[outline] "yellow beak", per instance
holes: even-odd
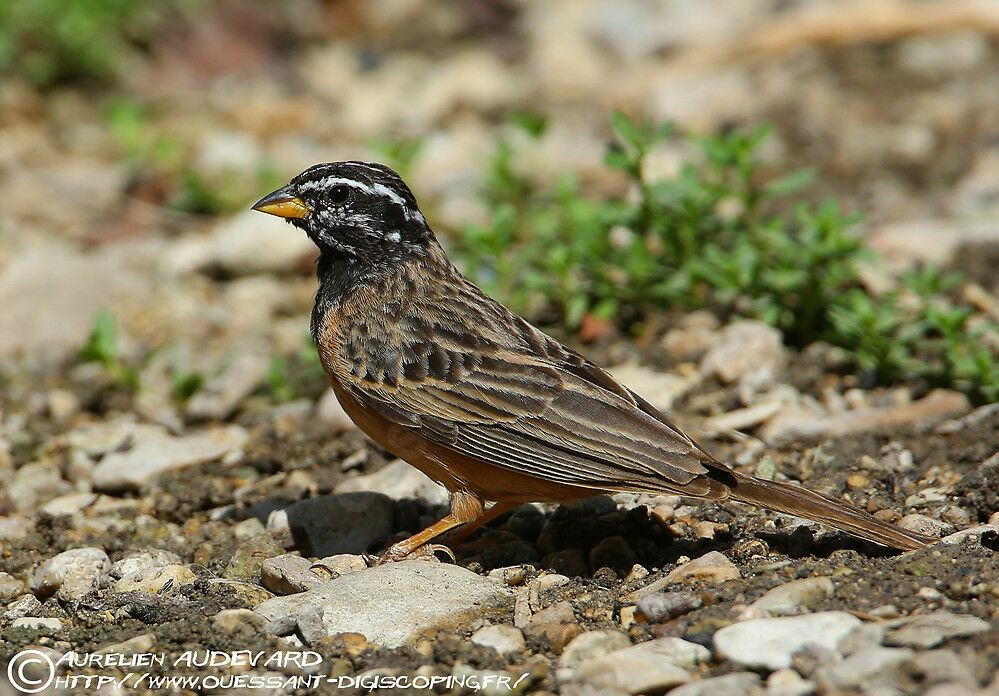
[[[302,200],[288,190],[290,186],[286,186],[264,197],[252,206],[252,209],[280,217],[287,218],[301,219],[307,217],[311,211]]]

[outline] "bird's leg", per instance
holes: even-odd
[[[466,524],[459,529],[451,533],[448,538],[448,542],[452,544],[457,544],[463,541],[476,530],[505,513],[519,506],[521,502],[505,501],[501,501],[496,503],[474,520]]]
[[[468,493],[456,491],[451,496],[451,512],[439,521],[411,537],[395,543],[376,560],[375,565],[398,561],[408,558],[432,555],[437,551],[444,551],[454,559],[454,554],[444,545],[427,543],[441,534],[460,525],[475,521],[483,515],[484,504],[482,499]]]

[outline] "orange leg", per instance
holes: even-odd
[[[483,516],[484,504],[482,500],[468,493],[457,491],[452,494],[451,503],[451,512],[439,521],[420,532],[391,546],[377,561],[377,565],[402,560],[412,555],[419,557],[441,550],[454,557],[449,548],[439,544],[427,544],[433,539],[447,531],[463,524],[474,522]]]
[[[505,513],[519,506],[521,502],[504,501],[496,503],[482,514],[476,519],[466,524],[460,529],[454,532],[449,536],[448,541],[453,544],[459,543],[463,541],[472,533],[481,527]]]

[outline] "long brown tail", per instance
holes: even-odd
[[[730,498],[766,507],[826,524],[866,539],[903,550],[914,550],[923,548],[938,540],[881,521],[857,507],[837,499],[796,486],[779,482],[760,479],[725,468],[715,473],[730,486]]]

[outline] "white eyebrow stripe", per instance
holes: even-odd
[[[405,199],[384,184],[376,183],[370,186],[355,179],[328,176],[320,180],[303,182],[297,186],[302,190],[324,189],[334,185],[346,185],[374,194],[384,195],[402,208],[407,219],[423,219],[422,214],[412,208]]]

